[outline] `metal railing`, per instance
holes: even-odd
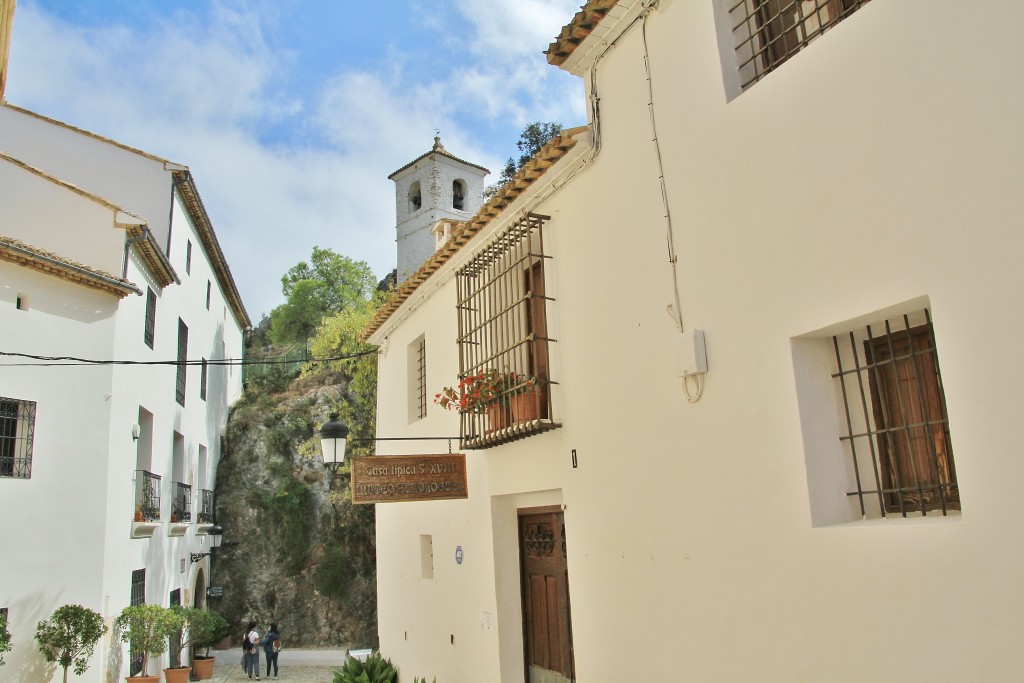
[[[161,476],[142,470],[137,470],[135,478],[135,503],[136,521],[160,521],[160,488]]]
[[[172,521],[183,522],[190,522],[192,518],[191,507],[191,486],[180,482],[174,482],[174,495],[171,513],[172,517]]]
[[[198,502],[197,521],[200,523],[214,523],[213,506],[213,490],[198,489]]]

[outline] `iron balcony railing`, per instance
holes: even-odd
[[[191,486],[180,482],[174,482],[174,495],[171,512],[172,516],[172,521],[183,522],[190,522],[192,518],[191,507]]]
[[[160,521],[160,488],[161,476],[142,470],[137,470],[135,478],[135,513],[136,521]]]
[[[197,518],[199,523],[214,523],[213,508],[213,491],[204,489],[198,489],[198,507]]]

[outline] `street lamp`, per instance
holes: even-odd
[[[210,541],[210,552],[198,553],[190,553],[191,563],[195,563],[212,554],[212,550],[222,546],[222,536],[224,532],[223,528],[219,525],[215,524],[206,531]]]
[[[344,463],[346,443],[349,431],[347,427],[338,420],[339,414],[331,413],[328,422],[323,425],[320,431],[321,451],[322,462],[325,468],[333,468],[335,472]]]

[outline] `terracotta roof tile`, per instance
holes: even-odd
[[[141,291],[134,283],[106,272],[74,261],[7,236],[0,235],[0,260],[9,262],[68,281],[114,295],[120,298],[132,293],[141,295]]]
[[[574,16],[571,22],[563,27],[559,34],[545,52],[549,63],[556,66],[562,65],[575,49],[596,27],[612,8],[617,4],[618,0],[588,0]]]

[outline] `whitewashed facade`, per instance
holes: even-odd
[[[63,604],[80,604],[102,613],[109,623],[133,600],[159,604],[204,605],[210,578],[210,556],[190,557],[211,550],[206,532],[212,525],[212,494],[228,407],[241,393],[241,368],[207,363],[243,357],[243,331],[251,324],[188,168],[3,102],[0,106],[0,352],[0,514],[7,522],[1,535],[4,551],[0,567],[0,608],[7,608],[13,644],[0,678],[15,680],[60,680],[60,672],[46,667],[34,644],[35,625]],[[102,641],[82,681],[115,681],[129,674],[129,654],[111,629]],[[183,387],[175,364],[25,366],[56,356],[87,359],[147,362],[200,361],[184,367]],[[159,500],[145,494],[146,480]],[[169,666],[166,653],[158,665]]]
[[[378,434],[383,437],[467,434],[458,417],[432,404],[422,420],[409,413],[410,346],[424,340],[428,395],[459,381],[460,356],[456,285],[469,264],[529,211],[543,220],[546,335],[550,341],[548,429],[468,452],[468,500],[377,505],[380,648],[406,675],[457,681],[862,681],[873,676],[914,681],[1016,681],[1024,593],[1014,483],[1024,478],[1013,431],[1024,373],[1014,361],[1022,324],[1012,317],[1024,280],[1018,257],[1024,238],[1017,200],[1024,175],[1024,93],[1012,55],[1024,5],[1006,0],[978,8],[928,0],[801,3],[788,35],[813,35],[830,10],[846,12],[842,21],[744,87],[742,44],[731,0],[643,3],[590,0],[548,54],[581,78],[592,106],[590,126],[566,149],[508,204],[481,208],[456,249],[434,256],[366,331],[380,347]],[[537,627],[524,607],[522,568],[538,537],[521,540],[522,514],[538,508],[565,521],[541,542],[541,553],[564,554],[571,619],[569,668],[543,667],[543,647],[524,642]],[[437,442],[380,441],[379,454],[444,452]],[[901,471],[903,441],[941,474]],[[707,371],[681,379],[680,368],[699,371],[691,333],[705,334]],[[901,352],[902,339],[930,326],[923,352]],[[908,371],[895,389],[882,387],[895,366]],[[927,394],[925,415],[897,417]],[[774,20],[750,18],[754,32]]]

